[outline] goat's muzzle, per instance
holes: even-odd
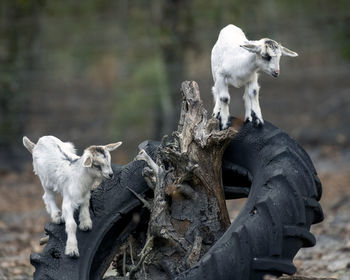
[[[278,77],[280,72],[278,71],[280,70],[275,70],[271,72],[271,75],[274,77]]]

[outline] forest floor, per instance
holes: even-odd
[[[294,261],[297,268],[297,275],[312,277],[329,277],[340,280],[350,280],[350,152],[326,146],[321,148],[314,148],[309,151],[320,177],[323,187],[323,194],[321,202],[325,215],[325,220],[320,224],[312,226],[312,231],[318,240],[315,247],[300,250]],[[43,193],[39,180],[33,174],[29,165],[26,172],[0,174],[0,280],[23,280],[32,279],[34,270],[29,261],[30,252],[39,252],[43,249],[39,244],[39,239],[43,234],[43,229],[48,218],[41,198]],[[232,202],[228,205],[232,216],[238,213],[239,209],[244,202],[240,200],[238,203]]]

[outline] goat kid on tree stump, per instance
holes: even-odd
[[[253,121],[255,126],[260,126],[264,123],[259,103],[259,95],[258,72],[262,71],[274,77],[278,77],[280,73],[279,63],[282,55],[294,57],[298,56],[298,54],[284,47],[272,39],[265,38],[255,41],[248,40],[242,30],[237,26],[230,24],[221,30],[217,41],[212,50],[211,57],[211,65],[214,84],[212,89],[215,105],[213,111],[213,116],[220,119],[222,130],[230,126],[229,117],[229,109],[230,97],[228,89],[228,84],[238,88],[245,86],[243,98],[245,106],[245,121]]]

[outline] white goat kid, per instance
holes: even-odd
[[[92,229],[92,223],[89,211],[90,195],[90,191],[94,185],[101,182],[103,178],[108,179],[113,178],[113,172],[111,166],[111,157],[109,152],[114,150],[122,144],[121,142],[111,144],[104,146],[91,146],[86,149],[81,157],[76,154],[74,147],[72,143],[64,142],[53,136],[42,136],[36,144],[30,141],[27,137],[23,137],[23,145],[33,154],[33,163],[34,171],[39,177],[45,192],[43,198],[47,210],[51,217],[53,222],[57,224],[65,222],[65,228],[67,235],[65,254],[71,257],[79,257],[76,235],[76,224],[73,215],[75,210],[80,206],[79,221],[79,229],[84,231]],[[62,215],[56,204],[55,196],[55,192],[61,193],[63,199],[62,204]]]
[[[213,112],[214,117],[221,119],[222,130],[229,126],[229,109],[230,97],[228,89],[228,84],[238,88],[245,86],[243,98],[245,106],[245,121],[254,121],[254,125],[259,126],[264,124],[259,103],[258,71],[262,71],[274,77],[278,77],[280,72],[279,62],[282,55],[294,57],[299,55],[298,54],[284,47],[280,44],[273,40],[265,38],[255,41],[249,41],[241,29],[234,25],[230,24],[221,30],[217,41],[212,50],[211,57],[211,64],[214,83],[212,90],[214,98],[215,104]]]

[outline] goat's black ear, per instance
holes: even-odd
[[[92,165],[92,160],[91,156],[87,156],[84,160],[83,162],[83,166],[86,167],[91,167]]]
[[[123,142],[116,142],[118,143],[114,143],[106,145],[105,147],[109,152],[114,150],[119,147],[122,143]]]

